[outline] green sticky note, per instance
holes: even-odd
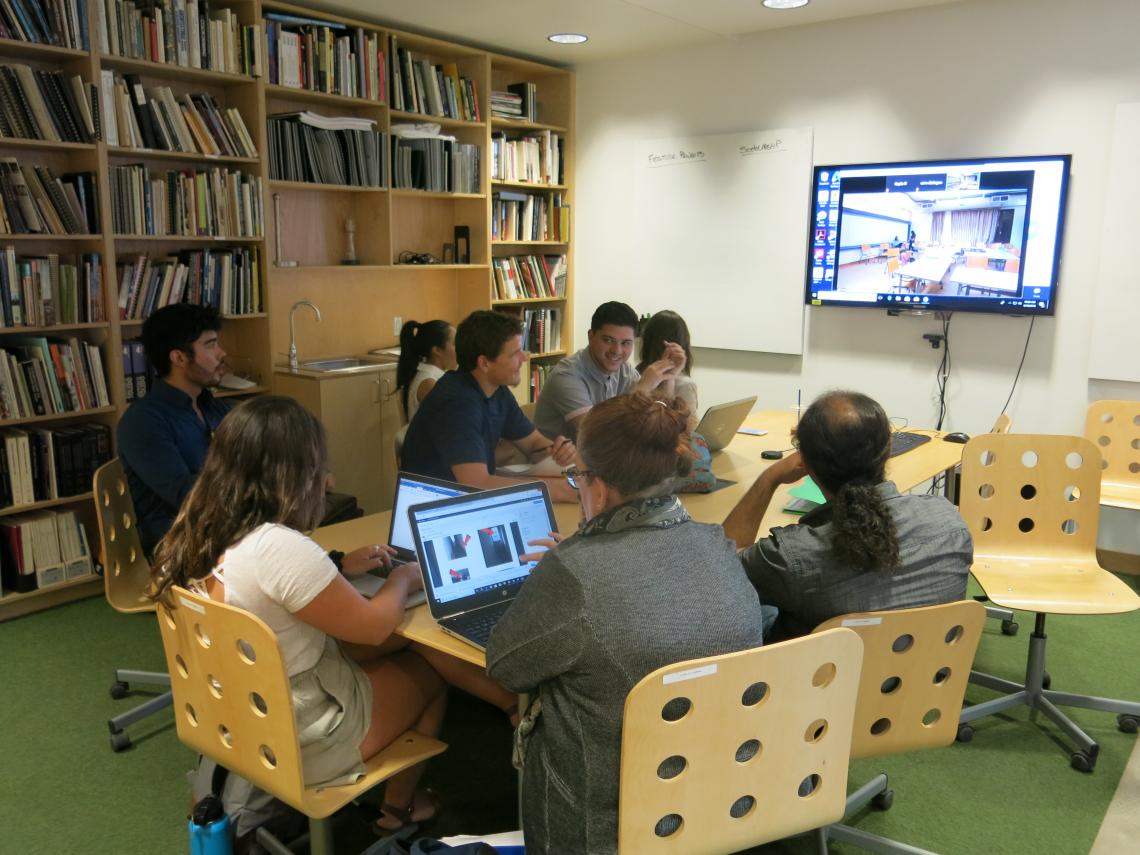
[[[826,503],[826,499],[818,486],[811,477],[805,477],[801,482],[789,490],[790,495],[802,499],[821,505]]]

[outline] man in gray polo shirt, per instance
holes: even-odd
[[[633,309],[625,303],[611,301],[598,306],[592,317],[587,347],[561,360],[548,376],[540,394],[535,413],[535,424],[539,431],[549,438],[560,436],[576,438],[577,425],[592,406],[613,397],[635,391],[651,392],[658,389],[671,395],[674,378],[684,369],[685,357],[683,349],[675,343],[668,344],[663,358],[647,367],[643,376],[628,363],[633,351],[637,318]]]

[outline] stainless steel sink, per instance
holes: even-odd
[[[301,363],[299,367],[306,370],[322,372],[336,372],[349,371],[357,369],[374,367],[377,363],[373,361],[361,359],[356,357],[340,358],[311,361]]]

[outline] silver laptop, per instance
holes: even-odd
[[[711,452],[719,452],[726,447],[751,411],[757,400],[756,396],[710,407],[706,412],[695,430],[706,438]]]
[[[416,561],[416,550],[407,514],[408,508],[414,505],[474,492],[475,488],[460,484],[401,471],[397,476],[390,526],[387,543],[397,551],[393,559],[393,566]],[[366,574],[349,577],[350,582],[364,597],[372,598],[383,585],[388,572],[388,568],[379,568]],[[423,592],[415,592],[408,597],[407,607],[416,606],[426,601]]]
[[[507,487],[416,505],[409,509],[408,515],[418,554],[429,608],[442,630],[484,650],[492,629],[515,597],[537,562],[525,560],[521,556],[537,550],[527,544],[558,530],[545,483],[527,482]]]

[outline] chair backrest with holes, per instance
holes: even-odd
[[[619,851],[626,853],[695,853],[735,851],[834,822],[843,815],[852,724],[863,644],[852,630],[837,629],[783,643],[675,664],[650,673],[629,691],[624,710],[619,797]]]
[[[1009,415],[1002,413],[996,420],[990,432],[997,434],[1006,434],[1010,432],[1012,424],[1012,420]]]
[[[296,808],[304,811],[304,789],[299,745],[288,678],[275,633],[261,620],[248,612],[174,586],[171,592],[172,605],[159,604],[157,616],[170,675],[177,731],[180,741]]]
[[[960,510],[974,540],[975,556],[1057,557],[1062,555],[1085,556],[1095,554],[1099,505],[1101,460],[1098,450],[1089,440],[1080,437],[1022,434],[978,434],[963,447]]]
[[[1090,405],[1087,412],[1084,436],[1097,445],[1102,456],[1102,478],[1105,483],[1140,487],[1140,401],[1102,400]]]
[[[985,607],[973,599],[919,608],[850,614],[831,619],[817,627],[817,632],[839,627],[851,628],[862,637],[864,654],[852,742],[852,759],[871,757],[951,744],[955,739],[965,690],[985,619]]]
[[[94,475],[93,486],[104,565],[104,580],[106,600],[119,612],[153,611],[155,605],[144,595],[150,583],[151,567],[142,549],[136,526],[137,520],[127,482],[120,460],[116,457],[99,468]]]

